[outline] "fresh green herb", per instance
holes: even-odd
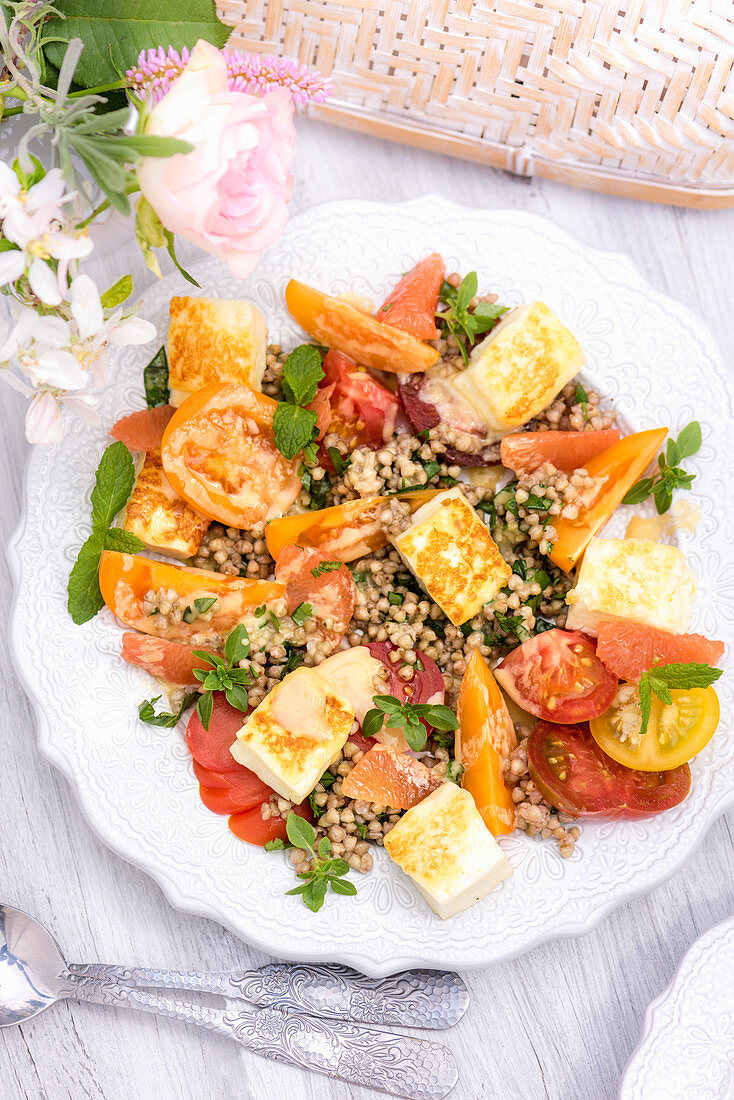
[[[275,838],[265,842],[264,848],[266,851],[283,850],[290,846],[285,843],[282,838]]]
[[[169,368],[166,349],[164,344],[143,370],[143,374],[146,399],[148,409],[168,404],[170,400],[169,377]]]
[[[546,511],[552,506],[553,502],[550,498],[539,496],[531,491],[525,504],[525,507],[529,510]]]
[[[531,635],[525,624],[523,619],[520,615],[511,616],[495,612],[494,617],[499,627],[506,633],[515,635],[521,643],[529,639]]]
[[[302,627],[308,619],[312,618],[314,613],[312,604],[305,602],[300,603],[291,614],[291,619],[297,626]]]
[[[366,824],[362,823],[356,823],[356,828],[361,838],[364,839],[366,838]]]
[[[394,592],[390,592],[387,597],[390,604],[396,606],[402,605],[404,601],[404,595]]]
[[[127,503],[135,482],[135,470],[132,456],[124,443],[117,441],[106,448],[95,475],[95,485],[91,494],[91,514],[92,532],[80,549],[70,575],[67,587],[67,608],[74,622],[79,625],[91,619],[104,605],[99,585],[98,573],[102,550],[111,549],[127,553],[135,553],[145,548],[143,541],[130,532],[110,526],[116,516]]]
[[[350,455],[343,456],[336,446],[329,446],[328,451],[335,473],[338,477],[342,476],[351,464],[352,459]]]
[[[418,491],[425,489],[425,484],[420,484],[410,485],[406,483],[404,479],[401,478],[401,484],[399,489],[385,494],[385,495],[390,497]]]
[[[368,574],[365,572],[350,569],[355,584],[362,584],[366,582],[368,578]]]
[[[338,561],[322,560],[316,567],[311,570],[312,575],[316,578],[324,574],[339,570],[343,562]]]
[[[283,672],[284,676],[299,667],[303,664],[304,658],[302,651],[298,649],[289,641],[285,641],[284,646],[287,656]]]
[[[536,618],[534,630],[535,634],[555,629],[557,628],[557,623],[540,618]]]
[[[445,640],[446,636],[445,630],[442,624],[435,620],[428,618],[424,622],[429,628],[433,630],[439,640]]]
[[[213,708],[213,698],[214,692],[224,691],[226,699],[232,706],[241,711],[247,711],[249,705],[246,687],[252,684],[255,678],[252,668],[240,668],[240,663],[250,655],[250,640],[248,632],[244,624],[239,624],[227,636],[224,647],[224,656],[201,650],[194,650],[194,655],[202,659],[209,667],[205,669],[193,669],[193,675],[203,684],[197,707],[197,712],[204,729],[208,730]]]
[[[304,464],[300,472],[301,480],[303,488],[309,493],[309,510],[316,510],[321,509],[327,506],[332,487],[330,480],[326,475],[317,481],[313,478],[308,467]]]
[[[318,819],[324,812],[324,807],[318,805],[316,801],[316,792],[312,791],[309,797],[310,806],[315,818]],[[331,772],[327,770],[322,776],[319,782],[324,789],[328,790],[332,787],[336,780],[336,776]]]
[[[182,615],[183,621],[189,624],[197,620],[199,616],[205,614],[217,601],[217,597],[201,597],[195,599],[193,605],[190,605],[185,608]]]
[[[428,428],[424,428],[416,434],[416,438],[424,442],[428,442],[430,437]]]
[[[428,462],[423,465],[423,469],[426,475],[427,480],[429,480],[440,472],[440,465],[437,461],[433,460]]]
[[[696,475],[688,473],[679,465],[684,459],[697,453],[702,443],[702,432],[699,422],[693,421],[683,428],[676,439],[668,438],[665,454],[658,455],[658,470],[654,475],[639,479],[623,497],[622,503],[632,505],[640,503],[653,495],[658,513],[663,514],[670,508],[675,489],[689,489]]]
[[[266,605],[262,604],[256,608],[254,613],[256,617],[261,617],[265,615],[266,611]]]
[[[575,403],[585,405],[587,405],[589,401],[588,393],[587,392],[581,383],[577,383],[575,391]]]
[[[471,622],[466,622],[459,627],[460,631],[464,637],[468,637],[472,633],[472,629]]]
[[[447,765],[446,776],[449,781],[459,784],[464,771],[464,766],[459,763],[455,760],[449,760]]]
[[[476,504],[476,510],[488,517],[487,522],[489,526],[493,525],[495,518],[495,504],[494,499],[483,499]]]
[[[161,727],[174,727],[188,708],[194,704],[198,697],[198,691],[185,693],[177,713],[156,712],[154,706],[160,700],[161,696],[157,696],[149,700],[145,700],[139,704],[138,711],[140,719],[145,723]]]
[[[280,627],[280,623],[279,619],[271,609],[268,613],[268,617],[271,623],[277,631]]]
[[[273,417],[273,434],[276,447],[287,459],[292,459],[315,440],[317,415],[316,411],[303,407],[315,399],[318,383],[324,376],[320,352],[312,345],[303,344],[295,348],[286,359],[281,382],[284,400],[279,402]],[[308,457],[312,462],[315,458],[313,448]]]
[[[672,701],[671,689],[705,688],[716,682],[724,672],[707,664],[695,663],[677,663],[655,666],[642,674],[639,685],[640,706],[642,719],[640,733],[642,737],[647,731],[651,710],[651,701],[653,692],[665,704],[670,705]]]
[[[424,666],[419,656],[416,656],[415,667],[418,671],[424,671]]]
[[[504,502],[505,512],[519,518],[519,505],[513,495]]]
[[[355,895],[357,891],[353,883],[345,880],[349,867],[345,860],[331,856],[331,843],[328,837],[322,837],[315,850],[316,833],[312,825],[294,812],[290,812],[286,820],[286,828],[289,841],[294,847],[305,851],[313,862],[313,869],[306,873],[299,874],[298,878],[303,880],[303,884],[286,892],[287,895],[301,895],[303,902],[311,911],[316,912],[322,908],[328,887],[335,893],[346,895]]]
[[[444,282],[439,299],[448,306],[447,310],[437,314],[438,318],[457,339],[464,362],[468,366],[468,352],[464,341],[467,340],[470,348],[474,344],[478,336],[493,329],[508,308],[481,301],[473,311],[469,311],[469,304],[477,293],[478,283],[476,272],[470,272],[464,278],[458,288],[454,288],[448,283]]]
[[[425,747],[427,737],[426,728],[421,719],[435,729],[444,731],[453,730],[458,727],[458,720],[449,708],[441,704],[413,704],[409,702],[401,703],[396,697],[389,695],[374,695],[373,700],[375,707],[366,713],[363,723],[363,736],[367,738],[374,736],[382,727],[387,717],[389,728],[403,728],[408,746],[416,752]]]

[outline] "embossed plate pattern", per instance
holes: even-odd
[[[731,676],[717,684],[723,706],[722,728],[693,765],[693,791],[683,806],[648,821],[586,825],[574,857],[564,862],[555,847],[518,834],[501,840],[515,873],[481,904],[445,923],[434,916],[384,852],[378,851],[374,872],[359,878],[357,898],[331,896],[318,915],[308,912],[297,897],[283,896],[293,880],[286,858],[240,843],[200,801],[182,731],[161,730],[138,722],[135,704],[150,693],[150,685],[119,659],[120,629],[106,610],[85,626],[75,627],[65,611],[65,583],[77,550],[88,532],[88,494],[95,466],[108,439],[104,431],[77,423],[59,447],[35,449],[29,462],[25,515],[10,552],[17,583],[12,639],[18,668],[37,709],[40,749],[70,780],[91,825],[114,850],[152,875],[176,907],[216,919],[261,949],[281,957],[345,963],[374,976],[413,966],[466,968],[496,963],[551,937],[582,934],[618,903],[659,883],[685,861],[716,815],[734,802],[734,741],[729,737],[732,709]],[[734,642],[734,521],[726,478],[733,467],[732,390],[717,348],[704,327],[685,307],[648,287],[625,256],[591,250],[541,218],[516,211],[471,211],[433,195],[395,206],[347,200],[316,207],[295,219],[246,284],[211,260],[195,272],[209,296],[248,296],[266,313],[271,336],[288,347],[300,334],[283,307],[284,285],[291,276],[340,293],[350,288],[381,302],[391,280],[429,250],[441,250],[450,268],[478,271],[480,285],[510,304],[542,297],[576,333],[588,356],[584,379],[613,400],[624,421],[635,430],[665,424],[676,430],[695,416],[702,421],[705,443],[693,462],[701,519],[696,532],[676,536],[700,578],[694,629]],[[141,369],[151,352],[135,347],[119,354],[100,407],[105,426],[143,404]],[[176,275],[148,289],[144,312],[165,334],[169,296],[190,291]]]
[[[648,1007],[641,1042],[627,1066],[620,1085],[619,1100],[730,1100],[734,1095],[734,916],[702,935],[686,953],[670,986]]]

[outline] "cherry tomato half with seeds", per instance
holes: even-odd
[[[586,726],[540,722],[534,728],[528,742],[528,765],[533,781],[543,797],[560,811],[574,817],[594,816],[625,819],[635,819],[659,813],[678,805],[689,794],[691,779],[687,763],[666,772],[645,772],[624,767],[607,756],[595,742]]]

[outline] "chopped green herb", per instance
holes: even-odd
[[[464,637],[468,637],[472,632],[472,627],[470,621],[461,625],[459,629]]]
[[[368,574],[366,572],[350,569],[355,584],[362,584],[366,582],[368,578]]]
[[[174,727],[188,708],[192,706],[199,696],[197,691],[185,693],[177,713],[155,712],[155,704],[160,700],[161,696],[157,696],[149,700],[145,700],[139,704],[138,711],[140,719],[147,724],[163,727]]]
[[[552,506],[553,502],[550,498],[539,496],[531,491],[524,506],[529,510],[536,511],[546,511]]]
[[[281,838],[275,838],[266,842],[263,848],[267,851],[278,850],[285,850],[288,846]]]
[[[217,597],[201,597],[195,599],[193,605],[190,605],[185,608],[182,615],[183,621],[189,624],[197,620],[199,616],[205,614],[217,601]]]
[[[277,631],[280,627],[280,623],[279,619],[272,610],[269,610],[268,617],[270,621]]]
[[[404,600],[404,596],[401,594],[393,592],[389,592],[387,597],[390,604],[395,606],[403,604]]]
[[[299,667],[303,664],[304,658],[303,652],[297,648],[289,641],[285,641],[284,646],[287,655],[283,673],[284,676],[295,669]]]
[[[300,627],[304,625],[307,620],[313,617],[313,607],[311,603],[303,602],[297,606],[291,615],[293,622]]]
[[[587,405],[589,401],[588,393],[587,392],[581,383],[577,383],[575,391],[575,403],[585,405]],[[584,414],[586,415],[586,410],[584,410]]]
[[[149,409],[163,405],[168,404],[170,400],[169,377],[169,368],[166,349],[164,344],[143,370],[144,385],[147,405]]]
[[[328,446],[328,453],[334,467],[334,471],[338,477],[342,476],[351,464],[352,459],[350,455],[343,456],[336,446]]]
[[[445,640],[446,636],[445,630],[442,624],[435,620],[428,618],[425,621],[426,625],[430,627],[440,640]]]
[[[434,460],[427,462],[422,466],[428,480],[429,480],[440,472],[440,465],[437,461]]]
[[[424,671],[424,666],[419,656],[416,659],[414,668],[415,667],[418,671]]]
[[[449,781],[459,784],[464,771],[464,766],[459,763],[455,760],[449,760],[447,765],[446,776]]]
[[[254,613],[256,617],[261,617],[265,615],[266,611],[266,605],[264,604],[256,608]]]
[[[525,624],[523,619],[520,615],[510,616],[495,611],[494,617],[499,627],[507,633],[514,634],[521,643],[529,639],[531,635]]]
[[[322,560],[316,567],[311,570],[312,575],[316,578],[324,574],[332,572],[340,569],[342,564],[340,561]]]

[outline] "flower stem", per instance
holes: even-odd
[[[110,207],[110,200],[104,200],[98,207],[94,209],[90,215],[80,223],[78,228],[81,229],[85,228],[101,213]]]
[[[107,91],[120,89],[127,86],[127,82],[121,79],[104,85],[95,87],[77,90],[69,93],[69,98],[102,93]]]

